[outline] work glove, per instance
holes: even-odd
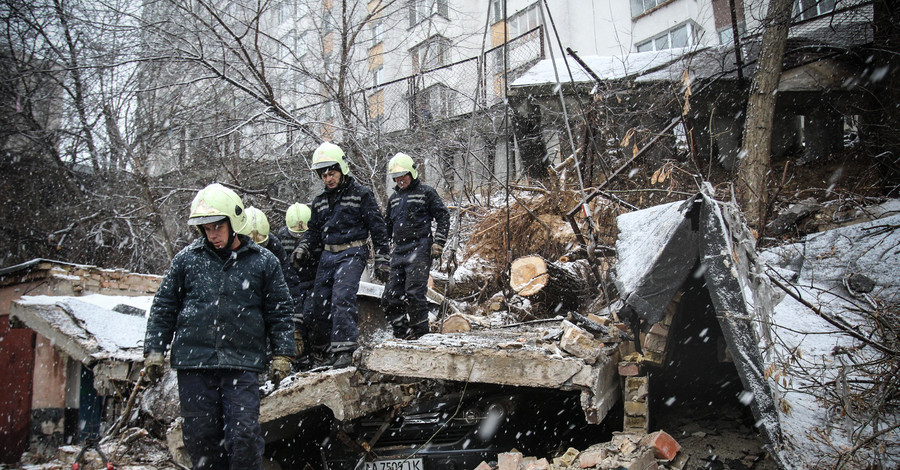
[[[302,332],[299,330],[295,330],[294,334],[295,350],[296,357],[298,358],[302,357],[305,351],[305,345]]]
[[[390,266],[386,263],[380,262],[376,262],[374,268],[374,274],[375,278],[383,284],[387,284],[390,274]]]
[[[144,374],[150,384],[155,384],[164,376],[164,368],[165,362],[163,353],[157,352],[151,352],[146,357],[144,361]]]
[[[443,248],[440,244],[434,243],[431,247],[431,255],[432,259],[440,259],[443,252]]]
[[[273,384],[277,388],[282,380],[291,374],[292,360],[286,356],[274,356],[271,363],[270,370],[270,374]]]
[[[310,257],[310,251],[306,247],[302,246],[298,246],[291,254],[290,258],[291,264],[295,269],[301,269],[306,263]]]

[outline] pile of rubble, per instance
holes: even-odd
[[[496,463],[483,462],[474,470],[539,470],[590,469],[605,470],[609,469],[646,470],[666,469],[677,470],[684,469],[689,457],[681,448],[677,441],[664,431],[657,431],[649,434],[625,433],[615,433],[612,441],[593,445],[582,451],[572,448],[550,462],[546,458],[526,457],[517,451],[513,451],[499,454]]]

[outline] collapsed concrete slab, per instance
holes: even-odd
[[[298,374],[287,379],[281,387],[261,400],[260,421],[263,425],[294,414],[303,412],[316,407],[323,406],[329,409],[337,420],[342,421],[360,417],[372,412],[410,401],[416,397],[417,385],[384,381],[363,375],[354,367],[340,369]]]
[[[387,340],[364,352],[362,362],[363,368],[391,375],[455,381],[465,383],[469,382],[581,391],[583,408],[588,422],[597,424],[602,420],[619,398],[619,384],[617,371],[618,349],[616,345],[602,346],[592,364],[587,364],[584,359],[563,353],[554,343],[541,340],[547,331],[529,332],[523,331],[497,332],[492,330],[481,333],[428,335],[417,341]]]

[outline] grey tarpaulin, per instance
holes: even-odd
[[[667,204],[622,215],[617,220],[619,235],[616,245],[617,257],[615,281],[623,301],[635,311],[645,329],[661,320],[666,307],[690,275],[703,275],[721,328],[744,388],[753,394],[752,410],[767,444],[767,450],[784,469],[792,466],[781,457],[781,430],[773,392],[765,377],[756,319],[768,316],[754,309],[755,289],[768,288],[753,283],[754,245],[752,237],[730,207],[700,192],[686,201]]]

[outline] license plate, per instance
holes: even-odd
[[[369,462],[365,462],[364,470],[424,470],[423,462],[421,458],[411,458],[409,459],[387,460],[378,460]]]

